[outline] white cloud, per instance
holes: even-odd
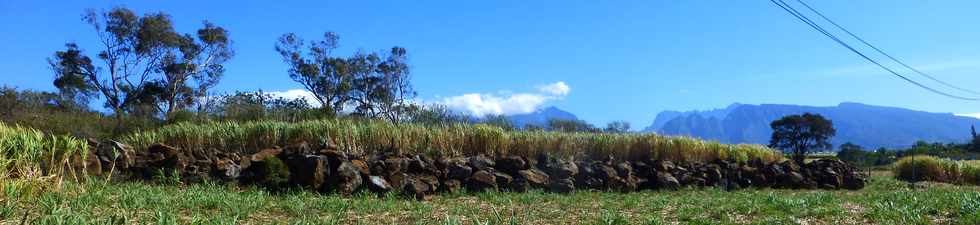
[[[549,94],[553,96],[563,96],[567,95],[570,91],[570,87],[563,82],[561,81],[550,84],[538,86],[538,90],[543,93]]]
[[[316,99],[313,94],[313,93],[303,89],[290,89],[292,90],[280,91],[276,91],[268,92],[266,93],[274,97],[280,97],[286,99],[304,99],[306,102],[315,107],[319,107],[320,103]]]
[[[490,115],[508,115],[530,113],[536,110],[549,101],[560,99],[570,93],[570,87],[563,82],[559,81],[554,83],[538,86],[536,93],[514,93],[506,92],[503,94],[493,94],[469,93],[457,96],[446,97],[441,99],[436,103],[441,104],[453,109],[463,111],[479,117]]]
[[[980,113],[964,113],[962,114],[955,114],[959,116],[971,117],[980,119]]]

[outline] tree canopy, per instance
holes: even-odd
[[[106,12],[98,13],[94,10],[87,10],[82,19],[94,28],[101,44],[96,58],[102,63],[96,63],[75,43],[67,43],[64,50],[55,52],[54,57],[47,60],[55,74],[54,84],[62,95],[86,102],[92,98],[104,97],[105,107],[113,110],[117,117],[125,113],[151,116],[166,115],[192,106],[221,80],[224,72],[223,64],[234,55],[228,33],[225,29],[207,21],[203,21],[203,28],[198,29],[196,35],[178,33],[174,28],[170,15],[160,12],[139,16],[128,8],[118,7]]]
[[[773,148],[780,149],[790,152],[793,158],[797,163],[802,164],[808,152],[817,149],[828,149],[832,147],[828,140],[835,135],[836,131],[831,121],[818,114],[805,113],[801,115],[790,115],[782,118],[771,123],[771,127],[773,131],[769,146]]]

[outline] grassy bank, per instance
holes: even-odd
[[[375,121],[335,120],[321,120],[295,123],[269,122],[178,124],[149,131],[135,132],[122,140],[140,149],[155,143],[163,143],[183,148],[210,149],[250,153],[263,148],[282,146],[304,142],[316,145],[331,144],[344,151],[357,154],[396,149],[404,153],[435,154],[449,156],[512,154],[531,157],[543,152],[559,155],[602,158],[611,155],[621,159],[656,158],[680,161],[709,161],[720,158],[741,161],[757,158],[769,161],[782,158],[780,153],[760,145],[728,145],[684,137],[668,137],[651,134],[564,133],[536,131],[524,131],[508,132],[496,127],[484,125],[467,125],[461,124],[435,127],[412,124],[397,124]]]
[[[980,185],[980,161],[961,161],[937,158],[932,156],[916,156],[914,157],[905,157],[897,161],[893,167],[893,171],[898,179],[908,181],[932,181],[959,184],[965,184]]]
[[[980,223],[980,187],[931,184],[916,190],[908,190],[905,184],[885,175],[872,178],[868,187],[860,191],[787,190],[751,189],[729,192],[717,189],[685,189],[673,192],[641,192],[628,194],[609,192],[576,192],[569,194],[557,194],[540,192],[459,194],[439,196],[431,201],[421,202],[394,196],[357,195],[349,198],[303,192],[276,195],[257,189],[240,189],[236,187],[213,184],[202,184],[183,187],[154,185],[142,183],[105,183],[98,181],[69,184],[63,190],[34,196],[22,194],[16,189],[5,190],[0,201],[0,224],[101,224],[130,224],[145,223],[168,224],[397,224],[975,224]]]

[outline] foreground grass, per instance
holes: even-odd
[[[182,187],[135,183],[111,183],[107,185],[97,181],[66,187],[60,191],[34,195],[23,194],[11,183],[5,184],[0,203],[0,224],[145,224],[415,224],[870,224],[980,224],[980,187],[931,184],[924,189],[909,190],[905,184],[886,176],[875,176],[863,191],[806,191],[755,189],[730,192],[714,189],[690,189],[673,192],[643,192],[626,194],[606,192],[578,192],[565,195],[539,192],[521,193],[485,193],[444,195],[427,202],[408,200],[395,195],[381,196],[366,194],[350,197],[303,192],[274,194],[255,189],[241,190],[232,186],[205,184]]]

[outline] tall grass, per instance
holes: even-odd
[[[394,149],[399,153],[432,154],[447,156],[464,156],[480,154],[493,155],[511,154],[532,157],[540,153],[548,153],[560,156],[603,158],[611,156],[621,159],[655,158],[682,161],[711,161],[717,159],[744,161],[751,159],[770,161],[781,159],[781,154],[768,148],[757,145],[728,145],[685,137],[670,137],[651,134],[616,134],[566,133],[535,131],[522,131],[508,132],[495,126],[461,124],[441,126],[428,126],[416,124],[395,124],[386,122],[340,119],[292,123],[278,122],[219,122],[199,124],[182,123],[163,127],[155,130],[133,133],[123,138],[123,142],[129,143],[139,149],[144,149],[153,143],[163,143],[186,149],[196,149],[250,153],[273,146],[284,146],[304,142],[315,145],[329,144],[349,153],[363,154]]]
[[[88,146],[86,141],[69,136],[47,135],[35,129],[16,126],[10,126],[0,123],[0,180],[18,180],[30,183],[39,182],[53,182],[60,183],[63,176],[69,174],[71,167],[72,159],[84,159],[88,154]]]
[[[892,169],[897,179],[908,181],[930,181],[951,183],[958,184],[969,184],[980,185],[980,161],[961,161],[937,158],[932,156],[915,156],[913,157],[905,157],[897,161]]]

